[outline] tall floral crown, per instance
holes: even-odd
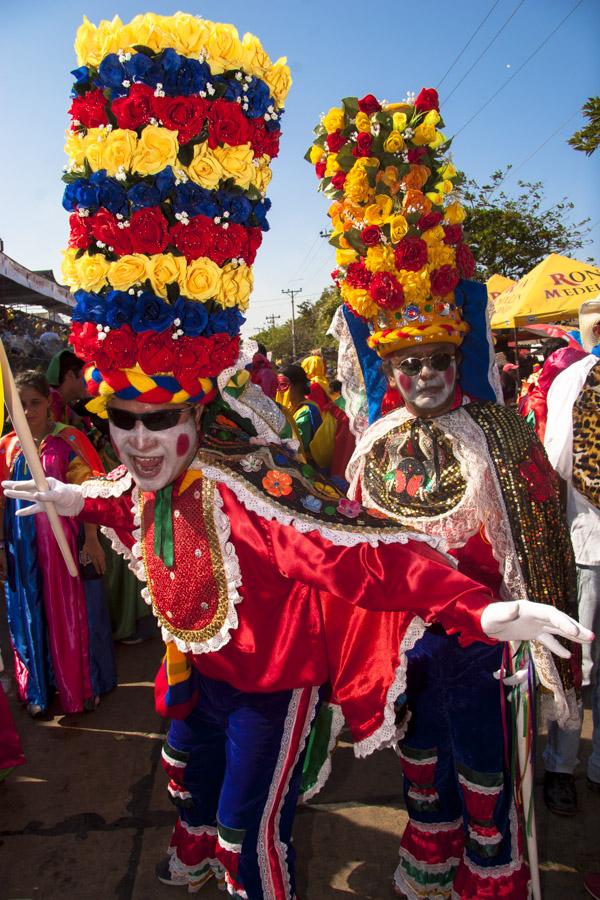
[[[382,357],[415,343],[461,342],[468,328],[455,301],[454,292],[461,278],[472,277],[475,259],[462,239],[462,223],[466,214],[452,194],[462,178],[444,154],[451,144],[441,132],[438,96],[434,89],[423,89],[416,98],[400,104],[383,105],[372,95],[343,99],[341,108],[331,108],[315,129],[316,137],[305,158],[314,165],[321,189],[333,202],[329,209],[333,229],[330,241],[336,248],[337,268],[333,275],[345,302],[355,314],[370,321],[373,330],[368,342]]]
[[[271,178],[270,162],[278,153],[283,104],[292,81],[284,58],[272,64],[257,38],[247,33],[241,40],[235,28],[177,12],[174,16],[139,15],[125,26],[118,18],[93,26],[86,18],[77,33],[75,47],[78,57],[65,150],[68,156],[63,207],[71,213],[69,246],[64,255],[63,276],[76,298],[70,340],[76,353],[87,363],[86,378],[93,399],[88,408],[103,416],[109,395],[152,403],[209,402],[216,394],[216,375],[234,363],[239,353],[239,333],[252,288],[252,265],[268,224],[266,190]]]

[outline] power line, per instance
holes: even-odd
[[[541,144],[524,160],[515,168],[507,172],[506,178],[510,177],[520,170],[524,166],[554,138],[570,121],[580,114],[580,110],[576,110]],[[506,179],[502,179],[503,182]]]
[[[312,244],[310,245],[309,249],[304,258],[292,276],[291,281],[295,280],[296,276],[300,273],[307,263],[318,241],[319,241],[320,233],[318,233],[315,237]]]
[[[281,317],[280,315],[276,315],[272,314],[265,317],[268,324],[270,328],[274,328],[276,320],[280,319]]]
[[[451,64],[437,85],[438,90],[446,78],[478,33],[496,7],[501,0],[496,0],[486,15],[477,27],[467,42]]]
[[[295,321],[295,312],[294,303],[295,295],[302,292],[302,288],[297,289],[282,289],[282,293],[291,296],[292,317],[291,321],[292,325],[291,331],[292,335],[292,353],[294,360],[296,357],[296,344]]]
[[[496,91],[467,121],[455,134],[454,138],[458,137],[499,94],[522,70],[528,63],[546,44],[576,10],[584,0],[579,0],[571,10],[542,42],[526,59],[518,68]]]
[[[491,47],[524,3],[526,0],[520,0],[517,6],[501,26],[481,53],[448,95],[444,99],[444,105],[451,98],[458,88],[464,81],[483,57]]]

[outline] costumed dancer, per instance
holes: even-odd
[[[383,106],[373,97],[349,98],[322,119],[307,157],[315,164],[322,191],[334,202],[330,208],[339,269],[333,273],[345,304],[337,330],[345,330],[358,370],[353,379],[367,386],[369,422],[348,467],[349,496],[409,527],[439,538],[463,571],[506,599],[517,596],[572,610],[575,588],[573,554],[560,506],[556,477],[530,427],[515,413],[495,403],[493,349],[487,333],[485,287],[462,280],[474,274],[474,259],[461,234],[465,212],[453,197],[461,176],[443,154],[447,147],[435,89],[425,89],[405,103]],[[406,897],[528,897],[529,877],[505,745],[504,688],[493,676],[502,666],[503,648],[478,642],[469,644],[435,623],[409,652],[407,688],[397,705],[411,716],[398,752],[403,770],[409,822],[403,836],[395,879],[396,892]],[[554,716],[574,727],[578,718],[570,668],[541,645],[531,644],[537,672],[555,704]]]
[[[13,648],[19,697],[33,717],[45,712],[55,687],[64,713],[73,713],[94,708],[100,695],[116,687],[116,675],[109,618],[100,579],[84,580],[70,576],[46,518],[24,520],[15,514],[24,504],[13,499],[6,500],[0,491],[2,515],[4,571],[8,621]],[[49,386],[44,376],[34,372],[17,375],[16,384],[46,474],[76,484],[105,471],[88,438],[75,428],[53,422]],[[9,477],[17,482],[31,478],[16,432],[11,432],[0,440],[0,469],[3,480]],[[103,557],[95,525],[87,524],[81,557],[101,564]],[[79,524],[74,522],[67,525],[69,544],[76,559],[81,541]]]
[[[552,632],[568,632],[579,641],[592,637],[566,616],[531,603],[492,604],[493,593],[453,568],[433,547],[434,542],[336,495],[307,465],[298,466],[285,443],[286,418],[251,380],[239,355],[239,329],[252,284],[251,266],[262,235],[271,157],[276,156],[282,107],[291,79],[283,59],[273,65],[254,36],[239,39],[235,28],[180,14],[168,18],[147,14],[124,26],[117,18],[96,28],[86,21],[76,38],[79,60],[73,115],[77,122],[67,144],[74,155],[66,202],[74,206],[73,230],[84,253],[67,256],[67,271],[77,302],[71,339],[77,353],[89,363],[86,374],[94,411],[109,417],[111,438],[123,464],[106,478],[77,487],[55,481],[43,496],[30,485],[8,483],[7,495],[32,498],[34,513],[51,497],[61,513],[103,523],[146,586],[143,591],[162,627],[168,653],[157,679],[157,707],[173,719],[163,754],[170,794],[180,809],[167,863],[157,871],[162,881],[199,888],[213,871],[225,874],[229,893],[252,900],[294,898],[294,853],[291,834],[305,743],[322,685],[343,670],[348,678],[343,708],[356,740],[373,749],[396,735],[393,702],[403,678],[405,640],[412,640],[410,608],[471,640],[536,636],[559,649]],[[371,609],[390,610],[371,617],[361,642],[345,628],[349,616]]]

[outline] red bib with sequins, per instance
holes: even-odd
[[[215,517],[215,484],[205,479],[199,479],[180,494],[174,488],[172,500],[174,547],[174,565],[169,567],[154,553],[155,501],[152,493],[140,495],[141,544],[148,589],[155,614],[162,625],[174,636],[187,642],[200,643],[208,640],[220,631],[226,619],[228,606],[227,583]]]

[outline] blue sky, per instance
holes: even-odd
[[[544,181],[548,204],[566,195],[575,204],[576,219],[592,218],[595,242],[581,254],[600,262],[600,151],[590,158],[569,148],[565,139],[584,122],[579,111],[588,96],[600,93],[600,65],[597,48],[600,31],[600,4],[595,0],[440,0],[325,3],[313,0],[219,3],[207,0],[203,4],[189,3],[183,10],[214,20],[234,23],[240,32],[253,31],[273,58],[286,55],[295,81],[287,103],[280,157],[273,163],[271,230],[266,236],[255,267],[255,289],[245,330],[250,334],[273,313],[283,322],[290,314],[289,298],[280,294],[283,288],[303,288],[297,300],[315,300],[329,281],[334,251],[318,233],[327,226],[326,203],[317,191],[314,173],[303,158],[319,115],[348,95],[371,93],[391,101],[438,84],[489,11],[489,17],[439,87],[447,135],[459,133],[453,147],[454,162],[469,175],[481,181],[511,161],[517,170],[503,185],[507,193],[516,192],[518,179]],[[30,0],[25,4],[3,2],[0,42],[0,106],[3,126],[0,141],[0,234],[8,254],[31,268],[57,268],[67,232],[67,216],[61,208],[63,148],[72,69],[76,64],[72,43],[84,13],[94,22],[118,13],[125,22],[140,12],[174,13],[180,4],[57,0]],[[463,129],[468,120],[500,89],[500,93]],[[573,8],[575,12],[546,40]]]

